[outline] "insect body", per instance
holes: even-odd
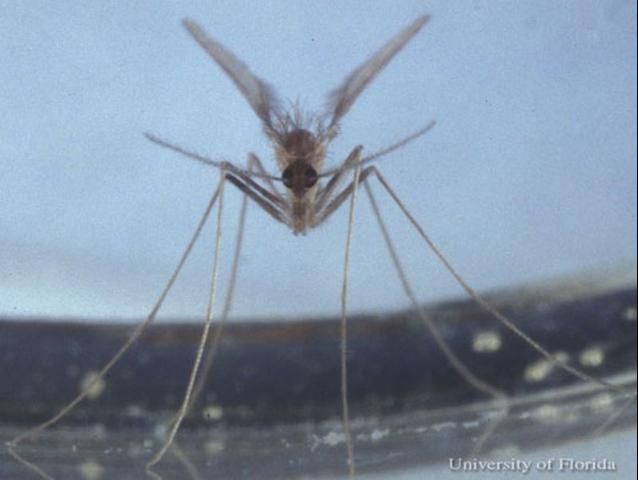
[[[337,188],[345,172],[360,161],[361,147],[356,147],[339,168],[331,174],[327,184],[322,187],[320,182],[326,151],[330,143],[339,132],[339,122],[365,88],[374,78],[405,45],[429,20],[429,16],[422,16],[415,20],[346,78],[342,85],[330,94],[327,111],[310,121],[300,111],[284,112],[278,99],[273,90],[268,84],[251,73],[247,67],[222,45],[208,36],[195,22],[188,20],[183,21],[185,27],[202,47],[233,81],[262,122],[263,131],[273,144],[282,182],[287,190],[287,196],[280,195],[271,183],[269,190],[264,190],[247,179],[253,175],[244,171],[239,175],[230,173],[228,179],[247,194],[277,220],[289,226],[295,234],[302,233],[320,224],[342,204],[352,187],[342,190],[343,195],[336,194]],[[253,157],[256,168],[265,173],[260,161]],[[152,140],[169,147],[173,146],[152,136]],[[417,134],[422,134],[434,124],[431,123]]]
[[[339,134],[339,123],[358,97],[374,78],[429,20],[429,16],[421,16],[413,21],[347,77],[342,84],[329,95],[328,108],[318,117],[305,117],[296,107],[286,112],[271,87],[253,74],[243,63],[221,44],[209,36],[192,20],[184,20],[185,28],[231,79],[259,118],[264,132],[272,144],[280,173],[276,175],[269,174],[255,154],[249,154],[248,168],[242,168],[227,162],[217,162],[182,148],[151,134],[146,135],[151,141],[193,159],[221,169],[220,181],[191,240],[157,301],[144,322],[137,327],[126,342],[77,397],[70,402],[48,421],[26,432],[9,442],[10,448],[57,422],[82,400],[115,364],[154,319],[183,266],[215,203],[219,204],[211,289],[207,316],[187,388],[164,445],[147,464],[148,469],[159,462],[172,443],[183,419],[197,394],[196,381],[201,365],[210,363],[203,359],[213,318],[219,258],[224,187],[228,181],[277,221],[287,226],[295,234],[303,234],[320,225],[349,198],[350,204],[345,252],[341,301],[341,389],[342,419],[350,476],[355,474],[354,444],[350,430],[347,367],[347,293],[350,244],[357,187],[361,184],[369,198],[385,242],[402,286],[413,307],[456,373],[477,390],[497,400],[507,409],[506,397],[502,392],[478,378],[451,350],[429,317],[418,304],[368,185],[369,178],[376,178],[422,239],[466,292],[473,299],[506,327],[520,337],[552,364],[584,380],[613,390],[615,386],[590,376],[573,367],[563,359],[552,355],[475,292],[456,271],[429,237],[378,170],[370,163],[423,135],[433,127],[434,121],[381,151],[362,157],[362,146],[355,146],[342,163],[334,169],[324,171],[324,161],[330,142]],[[215,350],[231,300],[228,295],[210,352]],[[233,288],[240,243],[238,239],[229,291]],[[353,179],[344,187],[340,185],[347,174],[354,171]],[[275,186],[280,181],[286,190],[283,194]]]

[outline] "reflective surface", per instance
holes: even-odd
[[[483,397],[456,375],[412,311],[383,317],[352,317],[350,323],[350,394],[357,463],[360,473],[393,472],[462,457],[497,458],[588,437],[610,419],[609,431],[636,426],[636,400],[627,404],[628,393],[636,390],[636,298],[634,269],[624,274],[582,277],[546,286],[532,286],[492,295],[492,301],[551,352],[558,353],[586,372],[627,390],[623,393],[585,384],[541,361],[537,353],[495,324],[490,317],[470,302],[451,302],[427,308],[453,350],[484,380],[506,391],[512,398],[506,408]],[[192,479],[213,474],[223,478],[285,478],[344,474],[345,456],[339,406],[338,320],[229,325],[208,383],[178,438],[178,446],[157,471],[167,479],[191,470]],[[33,443],[27,442],[16,450],[55,478],[68,478],[94,462],[110,478],[135,478],[160,441],[164,422],[176,411],[199,331],[196,325],[154,326],[95,393],[94,400],[84,402],[62,427],[47,432]],[[2,398],[9,400],[3,410],[4,438],[51,415],[123,341],[129,330],[123,326],[3,322]],[[13,476],[26,469],[3,454],[2,465]]]

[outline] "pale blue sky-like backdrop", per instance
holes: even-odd
[[[473,287],[486,289],[617,265],[636,255],[636,3],[629,1],[354,1],[282,2],[201,1],[197,2],[0,2],[0,301],[2,314],[139,318],[145,315],[178,259],[218,179],[217,172],[150,143],[142,135],[147,130],[206,155],[243,164],[248,151],[255,151],[276,174],[273,154],[251,109],[229,80],[180,26],[182,17],[191,17],[241,58],[285,98],[299,99],[308,110],[321,111],[325,95],[359,64],[419,14],[432,14],[432,19],[361,96],[342,123],[342,135],[333,143],[327,164],[336,166],[359,142],[371,153],[435,119],[438,124],[429,134],[377,163],[402,199]],[[338,312],[346,218],[345,209],[316,231],[296,237],[252,205],[249,215],[234,312],[243,317],[299,313],[322,314]],[[351,274],[351,310],[389,310],[407,305],[363,194],[356,217]],[[387,202],[384,211],[419,297],[425,301],[462,295],[460,289],[434,259],[395,208]],[[204,312],[212,253],[212,222],[166,306],[163,316],[199,317]],[[225,287],[240,195],[228,187],[221,286]],[[377,187],[378,198],[389,200]]]

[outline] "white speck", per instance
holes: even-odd
[[[466,430],[475,428],[479,428],[481,425],[482,424],[478,421],[466,421],[461,424],[462,428]]]
[[[223,416],[224,412],[222,407],[214,404],[210,404],[202,409],[202,416],[205,420],[210,421],[215,421],[221,419]]]
[[[80,386],[81,390],[87,392],[87,399],[92,400],[96,399],[102,394],[104,390],[106,385],[103,378],[98,378],[98,372],[94,371],[90,371],[86,373],[81,381]]]
[[[625,321],[631,322],[635,322],[637,317],[637,312],[636,307],[629,307],[624,310],[622,316]]]
[[[164,424],[157,424],[153,430],[153,437],[159,440],[163,441],[166,437],[168,429],[166,425]]]
[[[345,443],[345,434],[341,432],[340,433],[336,432],[331,432],[321,438],[321,442],[329,446],[336,446]]]
[[[442,430],[449,429],[453,429],[457,428],[458,424],[455,422],[445,422],[438,424],[434,425],[430,428],[435,431],[438,432]]]
[[[472,349],[476,352],[492,352],[497,351],[501,348],[502,344],[501,337],[497,332],[493,331],[484,331],[474,335],[472,343]]]
[[[539,382],[545,379],[552,371],[556,367],[555,363],[545,358],[543,358],[529,365],[525,370],[524,377],[526,381],[532,383]],[[555,355],[555,359],[565,362],[568,360],[568,356],[565,352],[560,352]]]
[[[499,458],[508,458],[515,457],[520,455],[521,451],[520,447],[514,444],[508,444],[510,445],[505,445],[494,449],[490,452],[490,456],[493,456]]]
[[[595,367],[599,366],[603,363],[605,355],[601,347],[595,346],[596,347],[591,347],[581,352],[579,359],[580,363],[584,366]]]
[[[577,409],[562,408],[554,405],[547,404],[537,408],[531,412],[531,417],[543,424],[554,425],[558,423],[563,424],[568,424],[578,422],[582,416],[582,412]]]
[[[225,447],[223,442],[218,440],[209,440],[204,443],[204,450],[207,455],[212,456],[221,454],[224,451]]]
[[[607,393],[602,393],[597,395],[591,399],[590,403],[592,410],[602,412],[608,411],[613,405],[613,398],[611,394]]]
[[[99,440],[106,438],[107,432],[107,430],[103,423],[97,423],[93,424],[90,428],[90,434],[91,438],[96,439],[101,439]]]
[[[551,405],[542,405],[534,410],[531,415],[537,420],[543,423],[553,423],[559,420],[561,412],[561,409],[555,406]]]
[[[78,465],[78,469],[82,477],[87,480],[98,480],[103,476],[104,469],[101,465],[96,462],[92,460],[87,460]]]
[[[390,432],[389,429],[380,430],[376,429],[372,431],[370,436],[371,440],[376,441],[377,441],[389,435]]]
[[[146,416],[145,415],[145,411],[141,406],[133,404],[127,406],[125,410],[127,416],[137,418]]]

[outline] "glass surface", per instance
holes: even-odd
[[[635,391],[636,387],[636,267],[622,274],[580,277],[546,286],[532,285],[493,296],[492,300],[530,336],[583,371],[623,389],[604,389],[581,381],[552,367],[472,302],[451,302],[427,307],[426,314],[435,321],[447,345],[483,381],[509,395],[508,403],[495,402],[461,379],[441,353],[418,315],[408,310],[385,316],[352,316],[349,320],[349,399],[358,473],[379,475],[418,469],[461,460],[523,462],[555,459],[555,472],[562,474],[573,468],[558,462],[594,462],[599,474],[636,471],[631,441],[610,450],[607,444],[636,423]],[[227,326],[220,349],[200,395],[193,402],[175,446],[157,471],[164,479],[185,474],[195,479],[210,475],[226,478],[283,478],[343,476],[345,469],[344,439],[339,410],[338,318],[316,321],[238,323]],[[166,423],[177,409],[200,332],[199,326],[174,324],[154,326],[58,428],[48,430],[35,441],[19,445],[14,462],[2,451],[0,462],[9,478],[25,475],[28,459],[53,478],[68,478],[92,466],[107,477],[134,478],[143,475],[142,464],[159,447]],[[130,333],[130,327],[81,323],[3,322],[0,340],[3,367],[0,377],[0,397],[5,399],[0,412],[0,438],[7,438],[53,415],[88,381]],[[566,454],[550,457],[547,446],[561,447]],[[535,462],[533,475],[542,472]]]

